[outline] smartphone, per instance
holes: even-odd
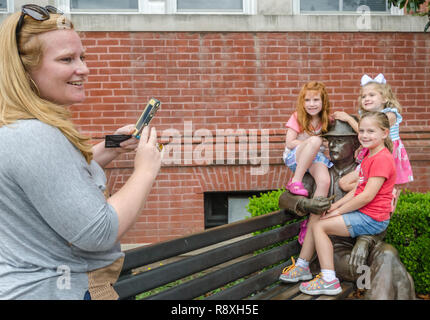
[[[138,139],[140,138],[140,135],[144,127],[148,125],[159,108],[161,104],[161,102],[155,98],[151,98],[143,112],[140,117],[136,123],[135,128],[135,130],[132,135]]]
[[[105,135],[105,148],[116,148],[120,147],[120,143],[133,137],[139,139],[142,131],[144,127],[148,125],[161,105],[160,101],[154,98],[151,98],[148,103],[141,115],[137,121],[135,127],[135,129],[132,135]]]

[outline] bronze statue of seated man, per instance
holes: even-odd
[[[342,280],[355,282],[361,287],[367,289],[365,293],[365,299],[415,299],[415,293],[413,280],[400,260],[396,249],[391,245],[383,242],[385,231],[377,235],[366,235],[355,238],[334,236],[330,237],[333,243],[336,275]],[[335,202],[346,194],[339,186],[339,179],[357,167],[354,156],[359,144],[356,132],[345,122],[336,120],[324,136],[328,141],[330,158],[334,165],[329,170],[331,181],[328,197],[334,196]],[[332,205],[329,198],[312,198],[315,187],[315,183],[311,175],[307,173],[302,181],[309,194],[309,198],[292,194],[288,191],[284,192],[279,199],[279,207],[302,217],[309,214],[322,214]],[[311,272],[316,273],[320,268],[315,254],[310,263]]]

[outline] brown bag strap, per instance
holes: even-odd
[[[121,257],[108,266],[91,271],[87,273],[88,277],[88,282],[90,295],[92,300],[117,300],[119,297],[115,290],[114,291],[113,285],[117,280],[121,272],[124,260],[124,257]]]

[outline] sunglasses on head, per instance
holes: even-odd
[[[50,18],[50,14],[63,14],[63,12],[56,8],[50,5],[48,5],[44,7],[34,4],[27,4],[22,6],[21,11],[21,15],[18,22],[16,29],[16,36],[18,39],[18,35],[21,30],[22,27],[24,22],[24,17],[27,15],[34,19],[38,21],[44,21],[49,19]]]

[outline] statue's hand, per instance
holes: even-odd
[[[331,198],[320,197],[316,197],[311,199],[305,198],[301,198],[298,203],[297,205],[299,210],[308,213],[321,214],[325,212],[330,208],[331,204]]]
[[[359,237],[356,242],[351,252],[349,263],[350,264],[356,268],[360,267],[359,266],[363,265],[367,262],[367,258],[368,256],[371,243],[368,239],[360,237]]]

